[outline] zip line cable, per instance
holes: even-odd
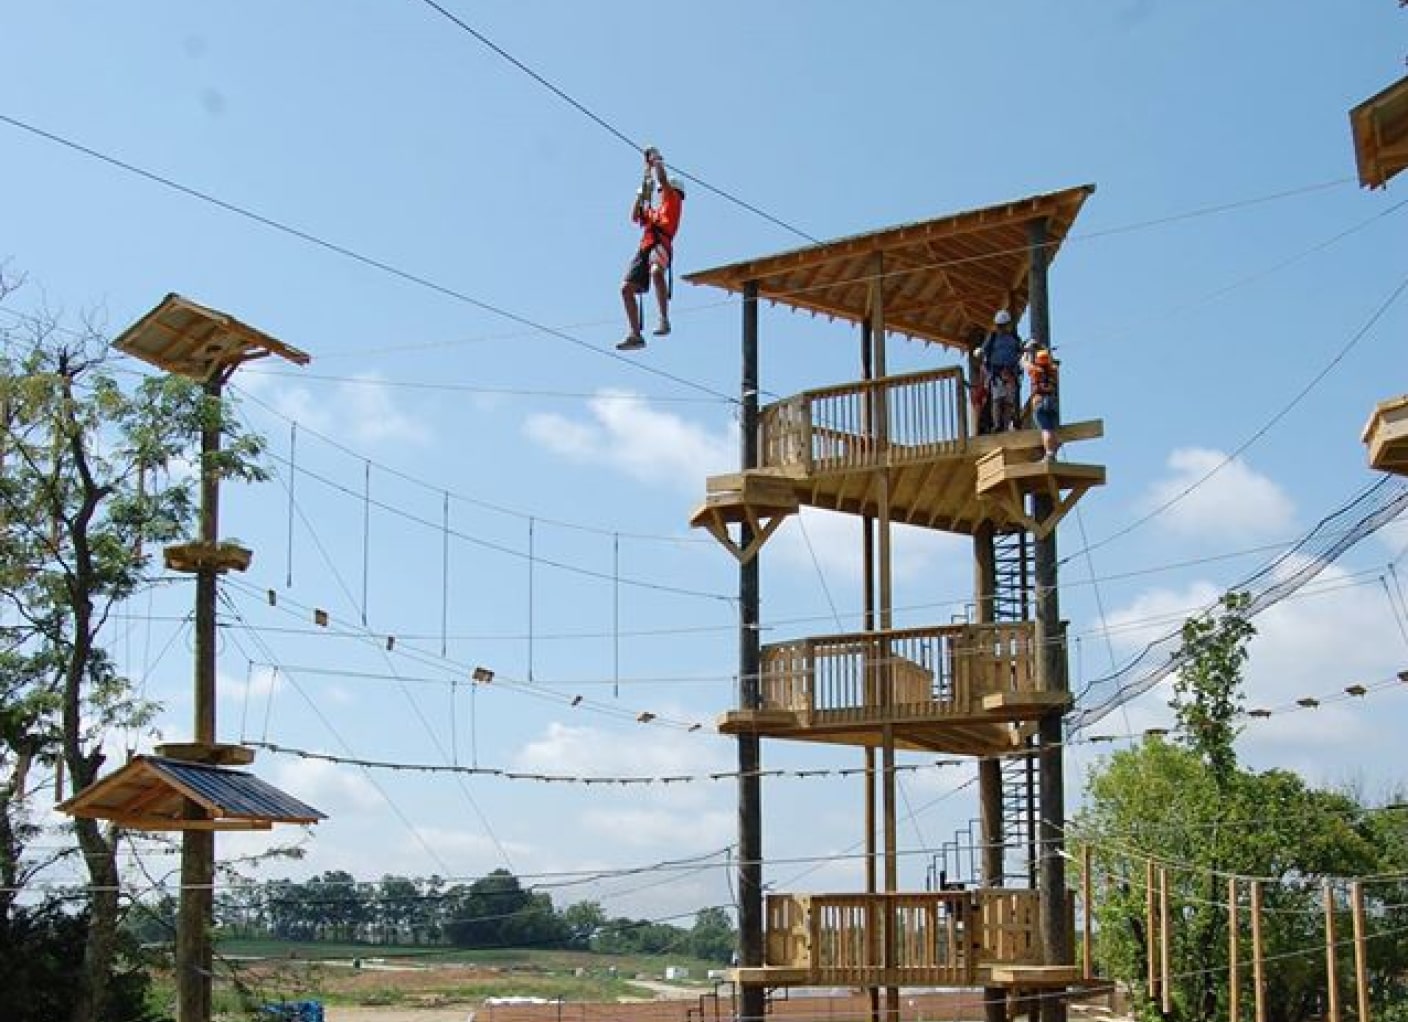
[[[370,506],[431,530],[476,546],[522,560],[527,560],[573,574],[604,581],[613,581],[612,573],[589,568],[552,558],[542,557],[452,528],[442,521],[438,523],[377,498],[366,497],[351,488],[305,467],[296,469],[296,474],[314,480],[335,491],[360,500],[366,499]],[[731,603],[733,598],[726,594],[693,589],[622,576],[619,580],[620,584],[669,594]],[[303,513],[300,504],[296,513],[315,538],[318,532]],[[357,607],[357,601],[350,588],[339,578],[341,588],[352,606]],[[279,464],[291,467],[289,461],[271,452],[268,457]],[[284,479],[283,473],[275,472],[287,490],[291,481]]]
[[[553,336],[585,350],[725,401],[736,402],[736,398],[643,361],[630,358],[610,349],[597,347],[562,330],[552,327],[397,266],[192,187],[0,112],[1,122],[186,196],[215,206],[228,212],[410,283],[540,332]]]
[[[645,147],[514,56],[450,11],[435,0],[422,0],[422,2],[578,111],[640,155]],[[676,173],[724,199],[810,242],[818,243],[818,239],[732,194],[670,163]]]
[[[368,456],[323,433],[304,425],[237,384],[230,384],[227,389],[235,392],[244,400],[248,400],[275,417],[289,423],[292,428],[314,437],[340,453],[357,461],[367,463],[386,474],[417,486],[437,496],[447,493],[454,499],[470,506],[522,520],[531,519],[538,523],[591,534],[645,541],[653,541],[695,545],[712,545],[715,540],[685,535],[668,535],[630,532],[611,528],[593,526],[520,510],[454,491],[447,491],[442,484],[424,480]],[[296,469],[292,455],[287,462],[291,469]]]
[[[1064,565],[1073,558],[1103,547],[1129,534],[1173,507],[1225,468],[1261,439],[1286,417],[1321,382],[1339,365],[1389,310],[1408,287],[1408,276],[1405,276],[1324,366],[1285,404],[1245,440],[1204,474],[1142,516],[1115,532],[1061,559],[1059,563]]]

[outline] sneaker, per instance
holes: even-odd
[[[652,333],[656,336],[665,336],[671,333],[671,325],[668,319],[664,317],[659,323]]]
[[[623,351],[630,350],[637,350],[645,347],[646,343],[640,333],[636,332],[632,332],[626,336],[626,338],[617,344],[616,348]]]

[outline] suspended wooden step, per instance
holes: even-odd
[[[705,529],[730,551],[741,563],[746,563],[754,557],[763,544],[789,515],[797,513],[800,504],[793,485],[788,480],[749,473],[735,473],[708,478],[705,502],[696,509],[690,519],[691,526]],[[747,526],[750,534],[746,542],[742,538],[743,526]],[[738,527],[739,538],[735,540],[730,527]]]
[[[1057,461],[1032,460],[1031,452],[1004,447],[992,451],[978,460],[976,490],[979,497],[1001,509],[1007,517],[1019,522],[1039,537],[1047,536],[1087,490],[1106,483],[1105,466]],[[1052,511],[1039,521],[1028,512],[1026,496],[1044,493],[1052,499]]]
[[[73,816],[109,820],[127,829],[147,831],[228,830],[268,830],[275,824],[312,824],[326,818],[324,814],[247,772],[209,763],[159,756],[137,756],[121,768],[58,805],[59,810]],[[199,750],[208,754],[239,747],[220,746]]]
[[[1408,394],[1383,402],[1378,405],[1364,429],[1362,438],[1368,449],[1370,466],[1378,470],[1408,476]]]
[[[214,542],[191,541],[166,547],[164,551],[164,563],[168,570],[194,573],[206,568],[212,568],[220,574],[232,570],[242,572],[247,570],[252,560],[252,551],[236,543],[226,541]]]

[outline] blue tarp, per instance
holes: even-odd
[[[324,1022],[324,1012],[322,1002],[313,1000],[302,1001],[269,1003],[263,1005],[260,1010],[261,1017],[269,1022]]]

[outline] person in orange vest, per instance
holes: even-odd
[[[685,190],[680,179],[668,177],[660,152],[652,147],[645,150],[646,172],[632,208],[631,219],[644,228],[641,241],[622,282],[622,295],[629,326],[629,333],[616,347],[621,350],[634,350],[645,347],[638,298],[654,287],[658,310],[658,323],[653,333],[657,336],[667,336],[671,330],[668,311],[673,244],[680,223]],[[652,201],[652,192],[659,191],[658,201]]]
[[[1058,363],[1052,356],[1049,348],[1041,346],[1034,338],[1026,343],[1023,361],[1031,382],[1033,413],[1037,425],[1041,431],[1045,462],[1054,461],[1060,445],[1055,433],[1059,423],[1059,409],[1058,396],[1059,374]]]

